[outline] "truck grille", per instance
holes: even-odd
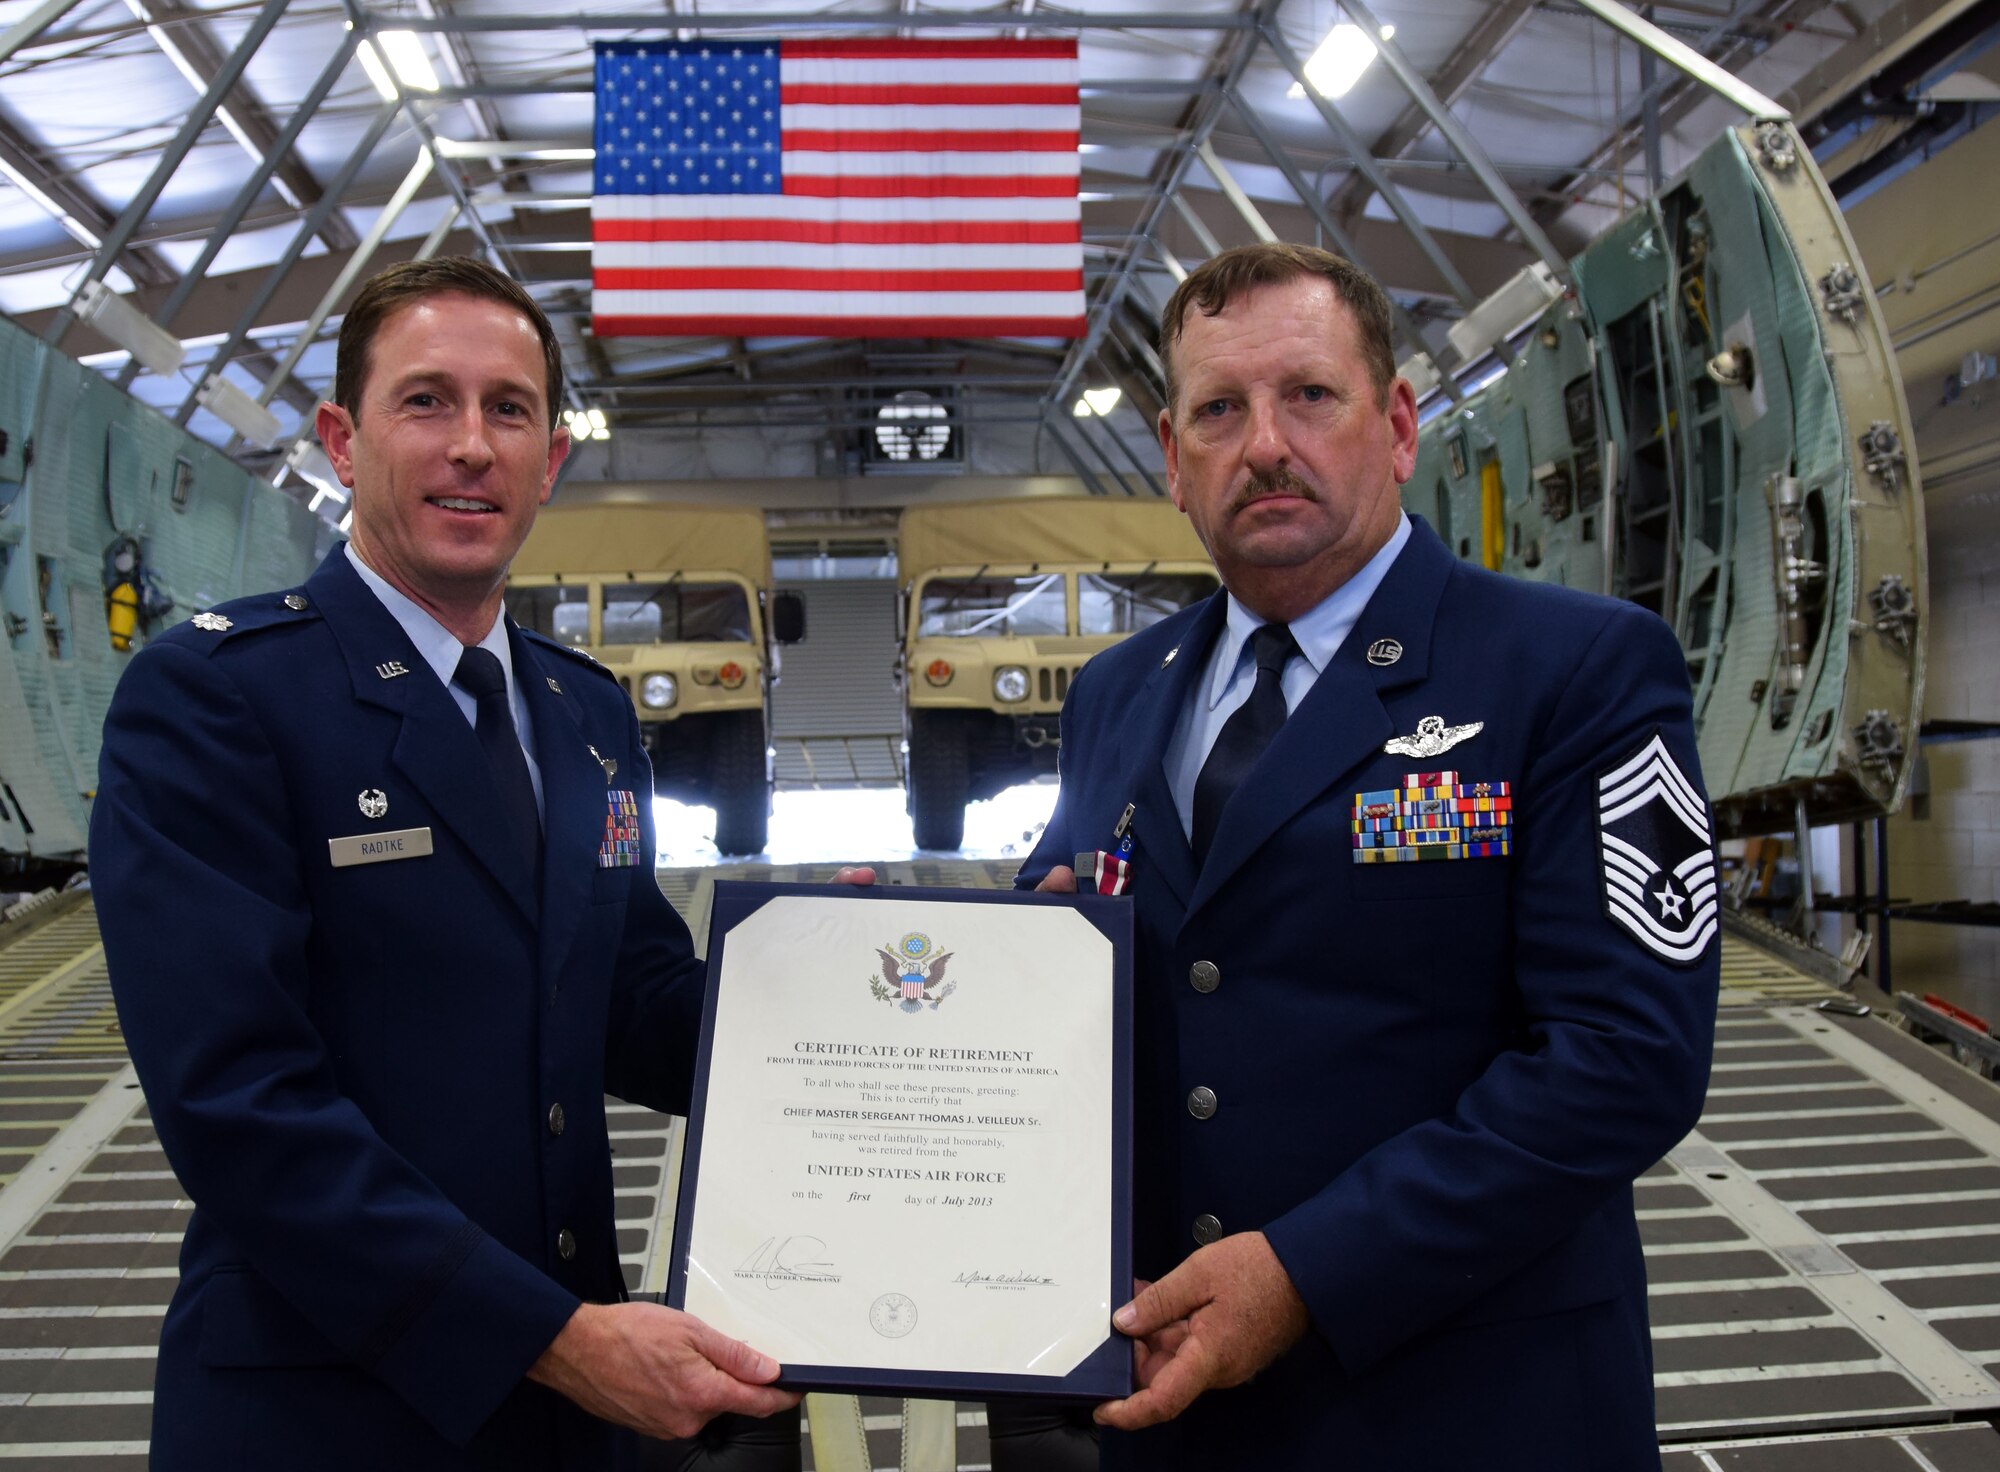
[[[1073,667],[1068,666],[1042,667],[1037,671],[1037,694],[1039,701],[1045,704],[1061,702],[1065,697],[1071,681],[1077,671],[1081,670],[1081,663]]]

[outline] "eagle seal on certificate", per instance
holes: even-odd
[[[953,953],[937,953],[933,940],[923,932],[903,935],[893,950],[878,948],[885,986],[871,978],[871,989],[878,1000],[894,1004],[907,1013],[918,1013],[927,1003],[933,1011],[956,989],[956,981],[945,983],[945,968]]]

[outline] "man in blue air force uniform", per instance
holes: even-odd
[[[651,779],[629,701],[596,663],[501,618],[502,580],[569,447],[550,417],[560,398],[560,357],[547,321],[519,287],[476,262],[455,259],[392,268],[365,287],[341,328],[335,399],[318,410],[319,435],[354,500],[353,534],[301,588],[225,604],[155,639],[123,676],[108,717],[91,841],[92,875],[117,1007],[163,1147],[195,1204],[159,1352],[152,1449],[155,1468],[593,1468],[611,1465],[626,1443],[605,1421],[685,1436],[720,1410],[765,1414],[793,1403],[766,1357],[658,1304],[622,1303],[603,1092],[685,1113],[701,999],[699,961],[652,876]]]
[[[1684,658],[1666,625],[1627,603],[1499,577],[1461,562],[1398,502],[1418,444],[1414,396],[1391,366],[1387,304],[1375,284],[1337,256],[1264,245],[1217,256],[1176,291],[1163,325],[1170,405],[1159,421],[1173,496],[1210,549],[1227,590],[1096,657],[1073,686],[1063,713],[1061,802],[1019,882],[1053,890],[1097,879],[1132,896],[1139,930],[1135,1246],[1144,1289],[1115,1321],[1139,1341],[1140,1392],[1100,1408],[1107,1467],[1625,1470],[1656,1465],[1643,1267],[1630,1183],[1693,1126],[1704,1094],[1718,976],[1712,835],[1699,784]]]

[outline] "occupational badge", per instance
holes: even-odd
[[[209,632],[224,632],[232,627],[232,621],[226,616],[212,612],[202,612],[194,615],[191,621],[195,628]]]
[[[1439,755],[1483,730],[1483,720],[1455,726],[1446,726],[1442,718],[1434,715],[1421,718],[1415,735],[1393,738],[1384,744],[1385,753],[1421,758],[1429,758]]]
[[[877,1000],[896,1005],[900,1010],[913,1014],[921,1011],[927,1002],[933,1011],[956,990],[957,981],[945,981],[946,964],[954,953],[939,953],[930,937],[921,932],[903,935],[893,949],[877,948],[882,963],[880,978],[870,977],[871,992]]]
[[[361,792],[358,797],[358,808],[364,816],[370,819],[379,819],[386,815],[388,804],[385,793],[378,789],[368,789]]]
[[[1598,776],[1598,828],[1604,904],[1607,915],[1646,950],[1671,964],[1686,966],[1698,961],[1718,929],[1718,900],[1712,832],[1707,803],[1678,766],[1658,732],[1640,750]]]

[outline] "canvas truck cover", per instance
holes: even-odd
[[[625,573],[661,574],[700,571],[735,571],[759,588],[768,588],[771,580],[769,549],[763,513],[755,509],[664,503],[637,505],[604,505],[544,510],[511,567],[513,575],[600,576]]]
[[[1027,563],[1178,562],[1208,563],[1208,555],[1185,517],[1167,500],[1110,499],[1098,497],[1026,497],[907,508],[900,521],[899,570],[905,582],[938,567]]]

